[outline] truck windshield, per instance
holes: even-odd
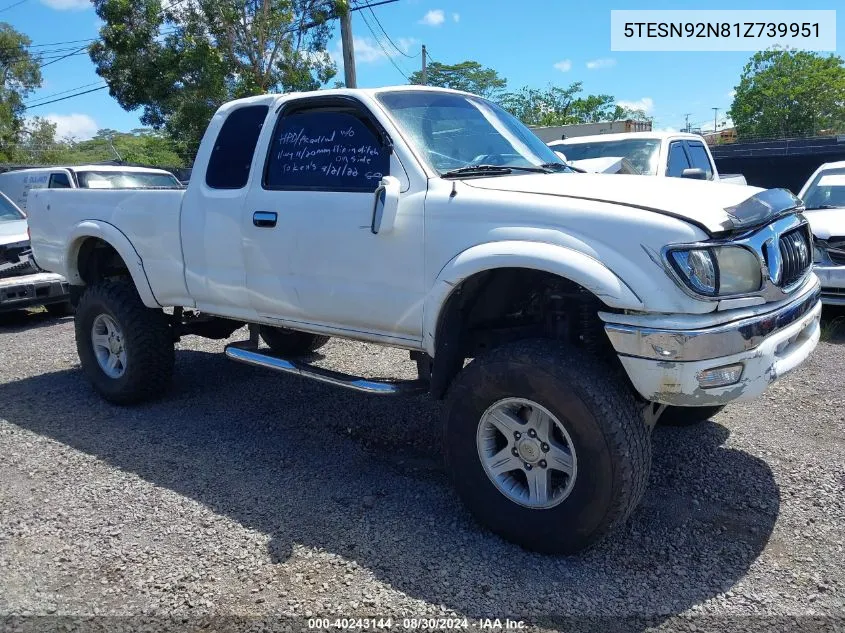
[[[626,158],[641,175],[655,175],[657,172],[660,142],[658,139],[627,139],[614,141],[595,141],[579,143],[568,143],[556,145],[555,149],[564,153],[568,161],[572,161],[605,157],[613,157]]]
[[[5,221],[11,221],[20,220],[26,217],[17,208],[17,207],[4,196],[0,194],[0,222]]]
[[[440,174],[472,165],[493,165],[505,167],[538,167],[551,164],[562,165],[560,158],[523,124],[501,108],[483,99],[468,95],[429,91],[410,91],[379,93],[377,98],[393,117],[402,131],[420,150],[432,168]]]
[[[845,169],[832,169],[825,171],[818,175],[813,183],[807,190],[804,199],[807,210],[829,208],[845,208]]]
[[[146,188],[159,188],[178,189],[183,187],[173,174],[126,171],[79,171],[77,175],[80,188],[103,189]]]

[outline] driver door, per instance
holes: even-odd
[[[254,309],[264,317],[283,320],[290,325],[316,325],[357,334],[372,334],[415,345],[422,339],[423,269],[423,214],[424,192],[401,194],[399,211],[393,231],[375,234],[371,230],[376,190],[383,176],[392,175],[408,181],[385,133],[363,104],[350,97],[312,97],[293,100],[283,106],[275,124],[261,184],[253,187],[244,206],[243,233],[248,287]]]

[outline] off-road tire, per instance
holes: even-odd
[[[115,404],[126,405],[154,399],[161,396],[171,383],[174,363],[174,344],[173,333],[163,310],[147,308],[141,300],[133,284],[128,281],[104,281],[87,287],[78,304],[75,316],[75,329],[78,355],[84,372],[97,392],[105,399]],[[108,314],[122,330],[127,359],[125,372],[118,378],[111,378],[102,370],[95,355],[92,343],[92,324],[99,314]]]
[[[53,303],[44,306],[46,310],[51,316],[58,317],[71,316],[74,312],[74,308],[70,301],[65,301],[61,302]]]
[[[690,407],[667,406],[657,421],[657,425],[682,427],[693,426],[708,420],[724,409],[725,405],[718,406]]]
[[[579,350],[553,341],[531,340],[504,345],[473,361],[460,372],[450,388],[445,409],[444,454],[446,468],[460,497],[479,521],[497,534],[528,549],[545,553],[570,554],[586,548],[625,522],[640,500],[647,484],[651,461],[650,434],[630,390],[612,371],[597,363]],[[574,486],[567,498],[549,509],[532,509],[518,504],[504,496],[487,476],[478,454],[476,435],[483,413],[494,403],[509,397],[530,399],[546,408],[562,422],[572,440],[577,458],[577,471]]]
[[[270,348],[274,354],[283,357],[295,357],[310,354],[326,344],[331,337],[282,328],[273,327],[261,325],[259,329],[261,338]]]

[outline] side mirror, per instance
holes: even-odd
[[[700,168],[687,168],[682,171],[681,178],[694,179],[702,180],[706,180],[707,178],[705,171]]]
[[[399,180],[392,176],[384,176],[374,194],[375,195],[371,227],[372,234],[387,233],[393,230],[399,202],[401,185]]]

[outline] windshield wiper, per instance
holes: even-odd
[[[534,167],[512,166],[481,164],[469,165],[444,172],[441,176],[445,178],[454,177],[465,175],[505,175],[517,171],[521,171],[539,173],[551,173],[548,169],[543,166]]]
[[[557,171],[562,171],[566,169],[581,173],[586,173],[586,170],[581,169],[574,166],[570,164],[560,162],[562,163],[544,163],[539,166],[548,170]]]

